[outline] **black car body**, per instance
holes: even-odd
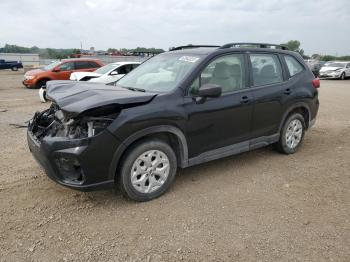
[[[48,96],[52,101],[51,107],[43,112],[37,112],[29,123],[27,136],[30,150],[52,179],[63,185],[82,190],[90,190],[115,185],[127,153],[144,140],[158,138],[168,144],[175,153],[177,166],[183,168],[227,156],[247,151],[278,142],[281,138],[284,124],[293,112],[302,116],[305,130],[314,124],[319,106],[317,87],[319,83],[299,54],[278,48],[274,49],[263,46],[259,48],[236,47],[236,45],[226,45],[220,48],[197,48],[169,51],[149,60],[130,73],[136,75],[147,69],[144,65],[155,59],[180,61],[190,68],[170,91],[144,90],[138,87],[126,86],[108,86],[100,84],[63,81],[50,81],[47,86]],[[161,74],[157,72],[159,79],[168,79],[169,74],[163,70]],[[238,84],[233,73],[239,71],[241,80]],[[227,81],[235,82],[236,89],[231,90]],[[160,89],[163,82],[166,86],[169,82],[163,80],[155,86]],[[239,61],[241,66],[238,71],[234,61]],[[226,59],[231,59],[234,64],[225,64]],[[127,84],[130,77],[120,82]],[[151,74],[147,82],[152,81]],[[209,77],[209,83],[203,83]],[[171,65],[169,70],[176,70]]]
[[[20,68],[23,68],[23,66],[21,62],[17,61],[6,61],[2,59],[0,59],[0,70],[3,69],[11,69],[12,71],[16,71]]]

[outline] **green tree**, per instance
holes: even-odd
[[[304,56],[304,50],[300,48],[301,43],[299,42],[301,41],[295,40],[291,40],[286,43],[280,44],[286,46],[289,50],[294,51],[300,53],[300,55]]]

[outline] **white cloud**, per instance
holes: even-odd
[[[137,0],[124,1],[120,0],[62,0],[58,2],[54,0],[43,1],[35,0],[5,0],[0,2],[0,46],[9,43],[27,46],[36,45],[42,47],[79,47],[82,40],[84,48],[92,46],[98,49],[106,49],[110,47],[125,47],[130,48],[138,46],[159,47],[166,49],[171,46],[191,43],[196,44],[223,44],[228,42],[245,41],[281,43],[293,39],[298,39],[307,53],[350,54],[350,26],[350,6],[347,0],[332,1],[328,0],[267,0],[263,1],[243,0],[203,0],[199,1],[187,0],[155,0],[151,1]]]

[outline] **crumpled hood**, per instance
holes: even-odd
[[[157,94],[156,93],[133,91],[123,88],[115,86],[111,86],[99,83],[87,82],[64,81],[49,81],[47,84],[47,97],[59,106],[64,111],[68,113],[72,116],[77,115],[85,111],[90,109],[112,104],[117,104],[122,105],[144,103],[150,102]]]

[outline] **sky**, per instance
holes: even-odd
[[[211,44],[220,45],[232,42],[254,42],[283,43],[289,40],[299,40],[306,54],[310,55],[315,53],[337,55],[350,55],[350,0],[212,0],[105,0],[0,0],[0,48],[7,43],[29,47],[33,46],[57,48],[80,48],[81,41],[84,49],[93,47],[97,50],[105,50],[109,48],[134,48],[138,46],[162,48],[166,50],[170,47],[189,44]]]

